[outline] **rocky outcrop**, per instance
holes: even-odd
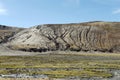
[[[34,27],[24,30],[20,32],[13,37],[11,39],[11,43],[9,43],[9,47],[13,49],[21,50],[26,51],[37,51],[42,52],[40,51],[63,50],[67,50],[84,51],[98,51],[107,52],[105,51],[112,52],[120,52],[120,23],[118,22],[87,22],[89,23],[71,24],[50,24],[34,26]]]

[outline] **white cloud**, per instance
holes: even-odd
[[[3,6],[4,5],[0,3],[0,15],[7,15],[7,9]]]
[[[118,10],[113,11],[113,14],[120,14],[120,9],[116,9]]]

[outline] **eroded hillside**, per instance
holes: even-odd
[[[120,23],[118,22],[87,22],[89,23],[71,24],[48,24],[35,26],[31,28],[27,29],[24,30],[20,32],[13,37],[12,36],[11,41],[8,46],[13,49],[27,51],[36,51],[40,52],[44,51],[61,50],[67,50],[84,51],[93,51],[110,52],[120,52]]]
[[[6,43],[9,39],[9,38],[13,36],[18,32],[22,30],[22,27],[21,29],[19,28],[11,27],[3,25],[0,25],[0,43]]]

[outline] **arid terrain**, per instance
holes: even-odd
[[[11,39],[8,45],[11,49],[34,52],[39,52],[54,51],[59,50],[66,51],[64,50],[79,51],[86,51],[84,52],[91,51],[109,52],[120,52],[119,49],[120,51],[120,23],[118,22],[88,22],[90,23],[70,24],[48,24],[35,26],[31,28],[26,29],[20,32],[11,38]]]
[[[50,24],[40,25],[34,26],[30,28],[21,28],[13,27],[2,25],[0,27],[0,80],[120,80],[120,26],[120,22],[109,22],[96,21],[92,22],[79,23],[69,24]]]

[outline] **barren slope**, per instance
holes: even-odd
[[[3,25],[0,25],[0,44],[3,43],[7,42],[8,40],[8,39],[21,30],[23,29],[21,28],[11,27]]]
[[[120,22],[87,22],[89,23],[71,24],[48,24],[35,26],[31,28],[24,30],[20,32],[13,37],[12,36],[11,42],[9,45],[10,48],[19,50],[30,51],[36,51],[40,52],[43,51],[60,50],[67,50],[84,51],[93,51],[110,52],[120,52]]]

